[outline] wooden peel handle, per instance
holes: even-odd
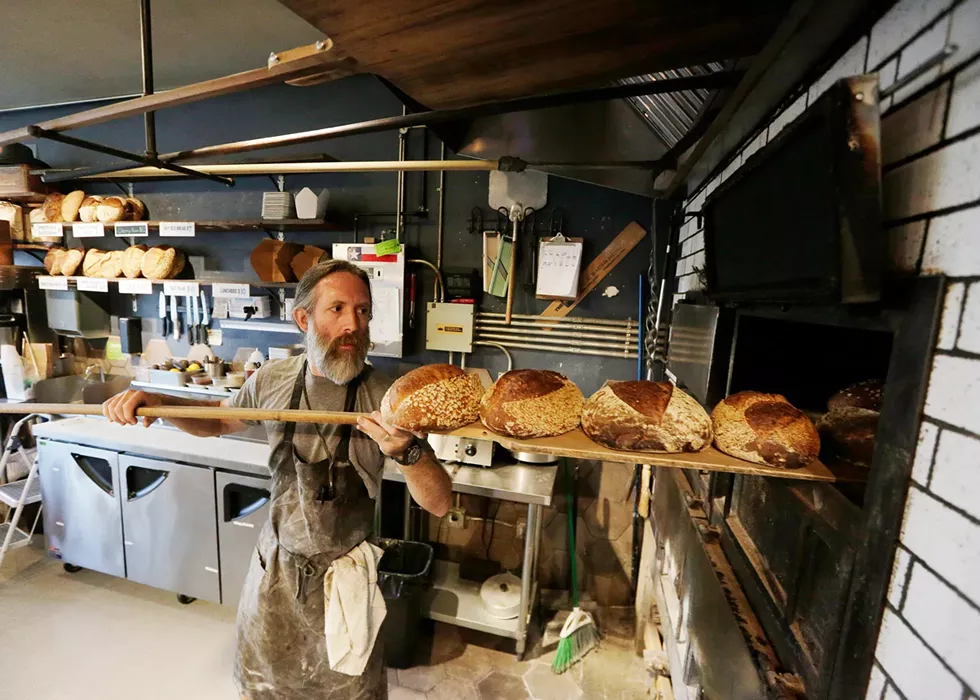
[[[240,420],[332,424],[356,424],[358,417],[368,415],[363,413],[301,410],[278,410],[243,408],[205,407],[193,406],[160,406],[137,408],[137,416],[161,418],[216,419],[235,419]],[[18,404],[0,404],[0,414],[27,414],[31,413],[57,415],[102,415],[102,404],[64,404],[20,403]]]

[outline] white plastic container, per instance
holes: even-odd
[[[19,401],[27,400],[33,396],[33,389],[27,385],[27,379],[22,358],[18,353],[16,346],[5,344],[0,347],[0,363],[6,394],[8,399]]]
[[[329,197],[329,190],[325,189],[317,193],[306,186],[296,194],[294,199],[297,219],[319,219],[324,217],[328,205]]]

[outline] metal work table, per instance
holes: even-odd
[[[495,499],[527,504],[527,522],[521,581],[521,602],[519,615],[514,619],[502,620],[488,615],[480,597],[481,584],[459,578],[459,564],[438,560],[434,564],[432,587],[423,598],[423,614],[432,619],[514,639],[518,658],[522,657],[526,648],[527,629],[533,602],[537,595],[537,574],[543,507],[550,506],[558,467],[512,463],[489,468],[441,463],[452,479],[453,492],[489,497]],[[395,465],[388,462],[383,475],[384,480],[404,482],[405,478]]]

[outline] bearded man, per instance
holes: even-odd
[[[136,409],[143,406],[180,405],[365,412],[371,417],[358,419],[359,432],[352,435],[350,426],[265,422],[271,453],[269,464],[272,477],[270,516],[262,529],[240,599],[237,624],[238,647],[234,677],[242,697],[251,700],[375,699],[388,697],[381,645],[376,643],[362,675],[345,675],[330,669],[325,646],[323,576],[330,564],[361,544],[372,533],[376,499],[380,490],[385,457],[392,458],[403,472],[412,496],[425,510],[442,517],[451,503],[451,481],[420,437],[386,424],[377,409],[391,381],[366,364],[373,301],[366,272],[346,261],[330,260],[312,267],[298,284],[293,315],[306,340],[306,354],[267,363],[248,379],[236,397],[220,402],[196,401],[131,390],[117,395],[103,405],[104,416],[117,423],[137,425]],[[238,420],[170,419],[175,426],[195,436],[219,436],[245,429],[246,423]],[[143,424],[148,427],[154,419],[143,417]]]

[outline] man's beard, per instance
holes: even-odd
[[[328,341],[315,330],[311,323],[307,330],[305,340],[307,359],[312,368],[336,384],[345,385],[360,374],[364,367],[369,343],[368,333],[360,334],[352,333],[344,334]],[[342,349],[340,345],[351,345],[354,349]]]

